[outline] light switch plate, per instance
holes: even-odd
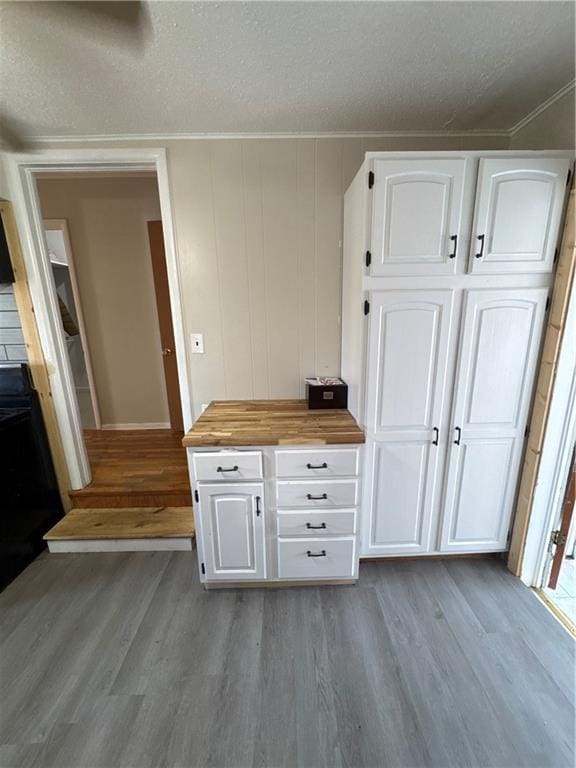
[[[204,354],[204,343],[203,334],[199,333],[191,333],[191,352],[194,354]]]

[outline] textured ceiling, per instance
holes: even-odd
[[[448,131],[508,129],[574,77],[574,4],[570,2],[160,2],[148,4],[149,38],[141,47],[122,30],[94,16],[75,17],[64,4],[11,2],[0,5],[0,91],[4,110],[32,135],[138,134],[169,133]]]

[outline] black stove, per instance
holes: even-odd
[[[45,547],[42,536],[63,516],[63,512],[38,395],[33,387],[28,366],[24,364],[0,366],[0,590],[12,581]]]

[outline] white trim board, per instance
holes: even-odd
[[[101,429],[104,430],[151,430],[170,429],[171,427],[170,422],[157,422],[155,423],[118,423],[102,424]]]
[[[39,154],[35,152],[7,155],[6,166],[14,211],[22,243],[22,248],[43,352],[51,374],[50,383],[72,490],[86,486],[91,480],[89,463],[83,440],[82,429],[65,342],[61,332],[58,306],[44,234],[44,229],[36,185],[36,174],[47,172],[75,173],[80,172],[152,170],[157,175],[166,260],[184,428],[188,430],[193,422],[182,310],[180,274],[176,254],[166,154],[165,148],[146,148],[134,149],[99,148],[95,149],[45,149]]]

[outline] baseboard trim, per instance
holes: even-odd
[[[152,422],[150,423],[126,423],[102,424],[101,429],[104,430],[124,430],[128,431],[139,430],[170,429],[171,426],[169,422]]]
[[[61,540],[48,540],[47,544],[50,553],[74,553],[107,552],[159,551],[192,551],[192,539],[187,537],[173,538],[122,539]]]

